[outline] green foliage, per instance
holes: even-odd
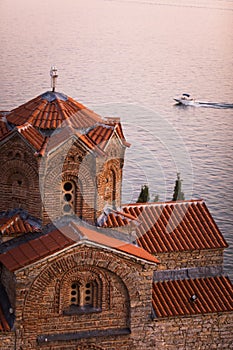
[[[141,191],[138,198],[137,203],[144,203],[148,202],[150,198],[149,193],[149,187],[146,185],[144,185],[141,187]]]
[[[182,191],[182,180],[180,178],[180,173],[177,173],[177,179],[175,183],[174,191],[172,200],[175,201],[179,200],[183,200],[185,199],[184,194]]]

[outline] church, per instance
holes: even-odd
[[[9,111],[0,111],[0,193],[0,350],[76,350],[213,349],[233,349],[233,291],[231,282],[223,272],[223,254],[228,245],[202,199],[195,199],[165,202],[122,204],[121,198],[124,155],[130,145],[125,138],[119,118],[102,117],[67,95],[56,91],[57,72],[54,67],[51,71],[51,90],[45,92],[20,106]]]

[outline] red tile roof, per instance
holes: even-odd
[[[104,124],[98,124],[88,130],[86,134],[80,132],[76,130],[71,126],[67,126],[66,128],[62,128],[61,131],[54,133],[47,143],[47,151],[50,151],[61,145],[62,143],[66,142],[69,138],[73,137],[77,139],[86,146],[89,150],[94,151],[98,154],[105,155],[104,149],[111,138],[115,131],[114,127],[110,127]],[[124,139],[121,139],[122,143],[126,146],[130,145],[125,141],[124,136],[121,136]]]
[[[72,138],[77,139],[88,149],[94,151],[98,154],[102,155],[106,154],[99,148],[99,146],[94,143],[88,136],[79,132],[73,128],[69,126],[66,127],[59,130],[59,132],[54,133],[48,140],[45,149],[46,152],[50,152],[60,146],[67,141]]]
[[[116,133],[123,144],[129,148],[130,144],[126,142],[120,123],[114,124],[109,125],[109,123],[107,124],[100,124],[93,127],[86,135],[87,137],[91,139],[94,144],[97,145],[103,150],[114,133],[115,132]]]
[[[61,126],[62,123],[66,121],[71,124],[75,128],[86,128],[93,125],[98,122],[103,122],[102,118],[95,113],[66,95],[56,92],[49,91],[12,110],[7,116],[7,120],[14,125],[21,125],[27,122],[33,126],[40,129],[51,129],[53,130]]]
[[[6,117],[2,117],[1,119],[0,117],[0,140],[1,140],[11,135],[16,131],[20,133],[27,142],[35,149],[36,155],[43,155],[43,151],[44,147],[45,146],[47,141],[47,137],[45,137],[29,123],[27,122],[22,125],[18,126],[15,128],[10,128],[6,121]]]
[[[147,261],[149,262],[158,263],[157,259],[143,249],[132,244],[125,242],[95,231],[95,230],[88,229],[72,223],[71,225],[62,227],[62,232],[57,229],[49,233],[20,244],[19,245],[8,250],[0,255],[0,260],[10,271],[14,271],[55,253],[80,241],[80,243],[86,240],[121,251],[128,254]],[[80,232],[80,237],[74,232]],[[66,234],[61,233],[66,231]]]
[[[96,231],[97,230],[91,230],[85,227],[78,226],[72,223],[73,226],[81,233],[83,237],[88,239],[88,240],[104,246],[107,246],[112,248],[137,257],[141,259],[149,261],[155,263],[159,263],[158,259],[153,256],[143,249],[132,244],[115,238]]]
[[[32,147],[36,150],[37,154],[40,154],[42,150],[44,145],[46,144],[47,138],[42,135],[38,130],[33,127],[30,123],[27,122],[24,124],[16,127],[18,131],[27,141]]]
[[[74,241],[60,232],[59,230],[55,230],[47,234],[21,244],[5,252],[0,255],[0,260],[10,271],[14,271],[19,269],[30,264],[50,255],[71,245],[75,242]]]
[[[0,332],[3,332],[10,331],[10,327],[6,319],[1,306],[0,304]]]
[[[0,139],[4,138],[9,132],[10,132],[8,127],[6,118],[5,116],[0,114]]]
[[[54,130],[63,126],[64,132],[53,134],[49,141],[49,146],[47,150],[57,146],[66,141],[68,137],[75,136],[86,146],[97,153],[104,155],[104,149],[114,132],[125,146],[129,146],[124,137],[122,129],[119,120],[114,119],[104,120],[98,115],[73,99],[63,94],[56,92],[49,91],[4,114],[0,120],[0,139],[6,136],[10,133],[13,133],[15,129],[12,125],[16,127],[17,130],[36,151],[35,155],[39,155],[43,156],[48,145],[48,138],[42,135],[47,130]],[[65,126],[68,126],[68,136],[66,130]],[[83,129],[78,133],[77,129]],[[7,125],[9,122],[11,126]],[[86,134],[84,131],[86,128]]]
[[[196,250],[224,248],[228,246],[207,208],[205,204],[202,200],[194,200],[192,201],[166,202],[162,203],[130,204],[123,207],[124,212],[131,215],[142,223],[135,228],[137,237],[137,241],[140,246],[152,254],[176,251],[181,251]],[[119,227],[127,225],[130,222],[127,218],[117,214],[111,213],[106,218],[103,227]]]
[[[29,223],[27,219],[23,220],[18,214],[15,214],[15,215],[9,218],[5,217],[0,219],[0,231],[1,235],[6,236],[16,235],[26,233],[38,231],[38,227],[34,226],[30,223]]]
[[[160,318],[165,317],[184,316],[198,314],[202,314],[220,312],[226,312],[233,311],[233,291],[231,282],[227,277],[221,276],[214,277],[167,281],[153,283],[152,302],[156,317]],[[192,296],[197,297],[195,301],[191,301]]]
[[[93,141],[95,145],[101,145],[101,148],[104,149],[107,143],[112,135],[114,131],[114,129],[115,128],[104,125],[96,125],[95,127],[90,130],[87,134],[88,137]]]

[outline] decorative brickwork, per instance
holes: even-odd
[[[223,267],[223,251],[227,244],[203,201],[196,200],[162,203],[130,204],[121,208],[121,190],[125,148],[129,146],[124,137],[119,119],[113,118],[106,120],[65,95],[52,90],[5,114],[0,139],[1,172],[0,185],[0,217],[1,235],[6,234],[8,241],[0,240],[0,350],[162,350],[233,349],[232,327],[233,321],[232,286],[230,280],[221,276]],[[137,243],[139,247],[127,241],[127,236]],[[24,222],[24,226],[17,225],[17,220]],[[5,233],[13,233],[10,237]]]
[[[63,211],[62,188],[63,181],[73,181],[76,187],[74,204],[74,214],[86,221],[94,224],[106,205],[115,206],[120,206],[121,202],[122,169],[123,163],[122,159],[125,147],[120,144],[116,137],[112,137],[107,147],[105,157],[100,156],[96,157],[86,151],[80,140],[69,140],[53,152],[48,154],[41,164],[41,179],[44,184],[43,189],[43,201],[47,215],[45,214],[43,220],[45,224],[49,222],[48,215],[52,221],[65,213]]]
[[[0,332],[0,350],[11,350],[15,349],[15,332],[9,332],[3,333],[5,332]]]
[[[110,253],[86,247],[80,250],[72,249],[61,256],[36,265],[17,274],[17,322],[23,325],[25,339],[34,345],[38,336],[45,334],[63,334],[65,325],[65,333],[82,331],[85,338],[85,331],[104,332],[102,336],[110,337],[114,329],[120,333],[127,329],[137,333],[137,328],[144,317],[149,318],[151,311],[151,295],[152,269],[143,272],[141,266],[122,259],[115,256],[113,260]],[[69,310],[70,299],[70,285],[75,281],[80,283],[89,281],[96,283],[96,303],[92,309]],[[144,308],[148,311],[143,315],[139,316]],[[131,342],[130,337],[126,342]]]
[[[156,254],[156,257],[159,259],[160,263],[158,267],[161,270],[172,270],[177,269],[197,267],[210,266],[223,266],[223,249],[219,249],[211,250],[206,249],[204,250],[200,250],[177,252],[164,253]]]
[[[149,348],[159,350],[169,349],[170,350],[192,350],[217,349],[221,350],[225,349],[228,350],[233,348],[232,330],[233,314],[214,314],[210,315],[202,315],[193,317],[166,319],[154,322],[152,332],[150,336],[151,342]]]
[[[28,211],[32,216],[41,217],[41,202],[39,188],[38,165],[31,149],[18,135],[13,136],[6,144],[4,144],[0,150],[1,162],[1,171],[0,186],[1,190],[0,205],[0,211],[8,209],[18,208],[22,208]]]

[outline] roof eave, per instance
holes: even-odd
[[[95,242],[88,239],[83,239],[77,243],[88,246],[92,246],[107,250],[108,250],[115,253],[129,258],[132,259],[132,258],[139,262],[142,262],[153,266],[157,266],[159,262],[154,262],[140,257],[133,254],[128,253],[124,252],[121,250],[105,245],[98,243]]]
[[[12,272],[20,272],[28,268],[30,268],[40,263],[49,259],[49,260],[60,255],[68,250],[72,249],[76,247],[81,246],[94,247],[104,249],[115,253],[125,257],[129,259],[134,259],[136,262],[150,265],[151,266],[156,266],[159,264],[152,261],[145,259],[142,258],[135,255],[124,252],[115,248],[110,247],[106,245],[100,244],[92,241],[84,238],[79,241],[72,244],[64,248],[42,258],[28,264],[24,266],[18,267],[20,268],[9,270]]]

